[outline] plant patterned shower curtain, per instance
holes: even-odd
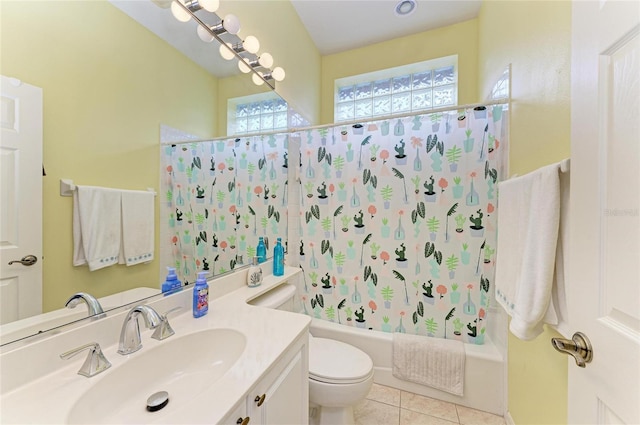
[[[249,264],[255,254],[259,236],[266,236],[270,242],[275,243],[275,237],[287,235],[287,181],[288,163],[287,156],[288,134],[247,137],[161,146],[161,189],[165,201],[161,203],[162,232],[162,251],[167,252],[163,259],[163,264],[175,267],[182,282],[194,282],[198,271],[208,271],[210,277],[229,271],[240,265]]]
[[[403,332],[461,340],[478,344],[483,344],[495,263],[497,208],[496,183],[502,178],[507,134],[505,104],[464,110],[417,115],[399,119],[317,129],[301,133],[301,208],[298,231],[301,237],[296,246],[290,241],[290,255],[297,255],[304,274],[298,286],[306,314],[347,325],[389,332]]]

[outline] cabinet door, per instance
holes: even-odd
[[[220,423],[226,425],[249,425],[249,416],[247,416],[247,410],[246,405],[243,397],[243,401],[237,405],[237,407]]]
[[[299,425],[308,423],[308,377],[304,352],[299,350],[282,371],[274,380],[269,376],[256,387],[255,396],[250,396],[251,413],[252,421],[265,425],[283,425],[292,424]]]

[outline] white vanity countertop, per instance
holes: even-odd
[[[128,356],[117,354],[117,343],[102,347],[104,354],[112,364],[112,368],[91,378],[86,378],[76,373],[87,355],[81,354],[66,362],[61,360],[52,367],[52,372],[3,393],[0,398],[0,423],[67,423],[69,413],[78,399],[90,388],[130,359],[174,338],[206,329],[217,328],[235,329],[246,336],[246,348],[237,361],[225,375],[199,394],[192,394],[189,400],[182,402],[177,398],[160,411],[149,413],[145,423],[219,423],[280,358],[291,344],[306,333],[311,320],[308,316],[251,306],[245,303],[301,272],[297,268],[287,267],[283,277],[266,276],[262,285],[255,288],[242,287],[210,301],[209,313],[205,316],[194,320],[190,309],[192,291],[188,290],[148,303],[162,313],[175,305],[181,305],[184,311],[168,316],[176,335],[162,341],[151,339],[152,330],[142,331],[143,349]],[[49,355],[48,361],[70,348],[91,342],[83,339],[69,347],[68,339],[61,347],[55,346],[55,337],[45,342],[49,345],[39,347],[42,341],[26,346],[7,354],[13,357],[2,363],[2,374],[7,373],[6,367],[29,368],[28,359],[36,359],[38,350],[55,350],[55,356]],[[118,320],[118,330],[124,318],[124,313],[103,320]],[[235,279],[245,278],[247,272],[243,269]],[[24,359],[23,364],[15,364],[18,356]],[[184,352],[184,362],[189,362],[189,353]],[[209,285],[220,285],[219,281],[215,280]],[[148,395],[141,395],[143,403]],[[100,418],[96,418],[96,423],[100,423]]]

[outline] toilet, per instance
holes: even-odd
[[[373,361],[368,355],[359,349],[348,344],[335,340],[324,338],[319,338],[309,335],[309,385],[310,423],[320,425],[333,425],[354,424],[353,406],[365,398],[370,390],[373,383]],[[296,287],[289,284],[283,284],[250,301],[251,305],[259,306],[293,312]]]

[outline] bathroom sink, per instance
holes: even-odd
[[[69,414],[68,422],[74,424],[101,423],[149,423],[157,421],[163,414],[185,406],[188,401],[221,378],[235,363],[241,357],[246,345],[246,337],[241,333],[231,329],[209,329],[182,336],[175,336],[159,342],[157,346],[150,348],[145,347],[141,350],[128,356],[125,362],[106,371],[103,376],[76,401]],[[169,402],[163,409],[153,412],[147,411],[147,399],[153,394],[162,391],[168,392]]]

